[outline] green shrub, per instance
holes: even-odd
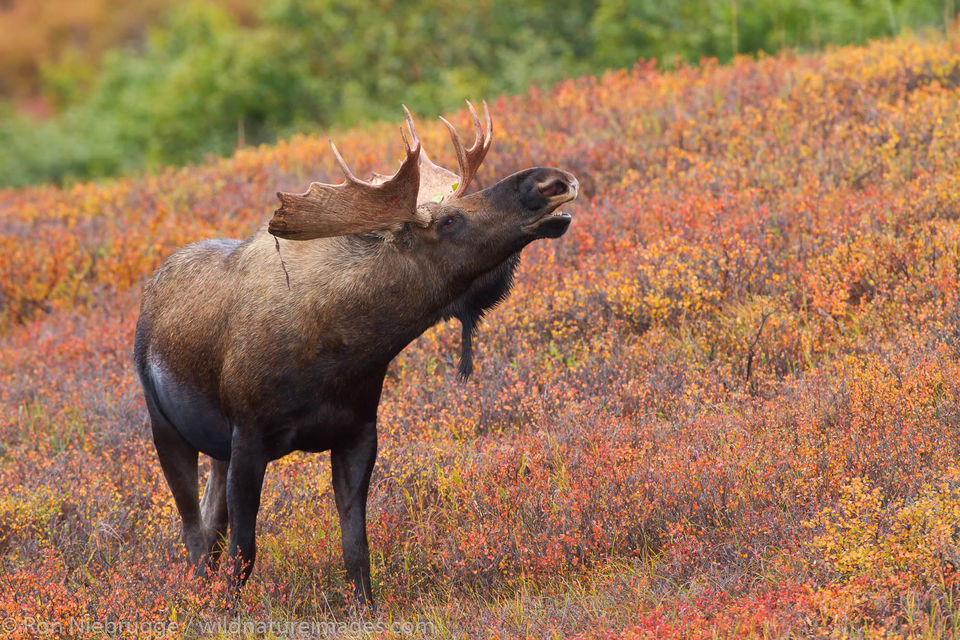
[[[95,79],[78,73],[70,58],[44,68],[45,91],[60,111],[43,122],[0,109],[0,186],[102,177],[155,165],[196,161],[208,153],[229,154],[241,138],[252,145],[292,133],[396,117],[400,102],[425,116],[458,107],[465,96],[488,97],[524,91],[530,84],[548,85],[564,77],[631,65],[639,58],[656,58],[665,66],[706,56],[726,59],[737,53],[777,50],[785,46],[805,48],[896,33],[906,27],[946,24],[956,15],[958,0],[749,0],[660,2],[656,0],[538,1],[521,4],[497,0],[466,4],[455,0],[266,0],[256,25],[242,26],[225,9],[191,0],[171,11],[162,26],[152,31],[139,49],[114,50],[105,56]]]

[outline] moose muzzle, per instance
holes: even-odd
[[[524,180],[521,186],[521,202],[525,208],[535,214],[534,220],[523,227],[524,231],[529,232],[540,238],[558,238],[566,232],[573,218],[567,213],[559,210],[560,206],[575,199],[579,191],[579,184],[576,178],[568,172],[553,168],[536,168]]]

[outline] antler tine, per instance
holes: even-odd
[[[337,162],[345,176],[348,182],[359,183],[365,182],[356,177],[351,170],[342,157],[335,144],[331,139],[329,142]]]
[[[492,122],[486,102],[483,102],[486,124],[484,128],[472,103],[467,100],[467,105],[473,120],[475,131],[475,141],[469,149],[464,148],[455,128],[449,121],[442,117],[440,119],[448,129],[456,152],[460,169],[460,180],[453,197],[457,198],[463,195],[474,177],[476,172],[483,161],[491,145],[492,139]]]
[[[475,139],[470,148],[465,151],[467,166],[465,175],[469,175],[469,179],[461,183],[458,187],[455,198],[463,194],[485,157],[492,141],[492,123],[490,117],[489,110],[485,101],[483,103],[487,125],[486,131],[483,127],[472,103],[466,101],[469,110],[474,123],[475,133]]]
[[[472,152],[484,137],[484,131],[477,113],[471,102],[467,99],[466,103],[469,111],[472,118],[475,131],[475,140],[473,145],[470,150]],[[485,100],[483,105],[486,106]]]
[[[460,169],[461,185],[466,181],[469,181],[469,177],[465,173],[467,165],[467,155],[462,143],[459,138],[456,128],[448,121],[444,117],[440,116],[439,118],[449,131],[457,156],[458,164]]]
[[[476,161],[478,165],[482,162],[492,143],[492,132],[493,128],[492,121],[486,101],[482,101],[486,124],[486,130],[482,127],[480,120],[472,104],[468,100],[467,103],[473,119],[476,133],[476,138],[473,146],[468,150],[468,154],[480,156]],[[482,154],[479,150],[482,149]]]
[[[487,131],[484,146],[488,152],[492,144],[493,128],[492,119],[486,101],[483,99],[482,104],[484,109],[486,124],[486,129]]]
[[[415,153],[420,146],[420,140],[416,129],[414,120],[411,113],[405,105],[401,105],[406,116],[406,124],[411,136],[410,143],[408,143],[402,127],[400,129],[402,137],[407,148],[408,154]]]

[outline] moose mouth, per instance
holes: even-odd
[[[540,238],[559,238],[566,232],[570,225],[572,218],[571,214],[558,210],[545,215],[531,226],[530,231]]]
[[[536,183],[534,187],[533,197],[529,198],[530,202],[527,206],[532,209],[535,204],[543,213],[540,217],[522,228],[538,238],[558,238],[566,232],[572,220],[571,214],[558,209],[563,205],[576,199],[579,192],[579,183],[571,174],[558,170],[548,170],[548,175]]]

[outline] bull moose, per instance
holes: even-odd
[[[492,120],[484,102],[484,124],[468,101],[476,133],[474,144],[465,149],[454,127],[445,120],[458,159],[459,175],[434,164],[422,149],[410,112],[404,107],[409,138],[400,127],[407,154],[393,177],[375,174],[368,182],[355,177],[332,142],[331,147],[346,180],[338,185],[312,183],[304,194],[278,193],[281,204],[270,221],[245,240],[215,239],[188,245],[169,256],[145,286],[135,337],[135,363],[143,389],[158,457],[182,520],[182,538],[194,567],[216,566],[228,528],[233,584],[238,591],[251,573],[256,552],[255,529],[266,465],[294,451],[331,451],[332,480],[347,574],[358,601],[372,603],[365,505],[377,450],[377,410],[387,366],[403,348],[439,320],[458,318],[463,325],[459,376],[471,375],[471,337],[479,319],[509,293],[521,249],[536,239],[561,237],[572,220],[557,208],[577,197],[579,184],[572,174],[555,168],[529,168],[509,176],[489,188],[467,195],[467,189],[492,144]],[[213,459],[202,499],[198,500],[198,453]]]

